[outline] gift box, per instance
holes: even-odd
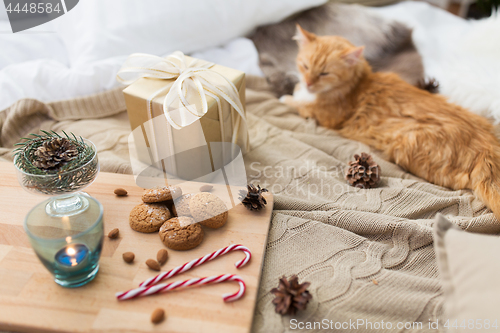
[[[193,58],[178,52],[164,58],[142,54],[131,55],[119,72],[118,79],[129,85],[123,91],[133,135],[136,157],[146,165],[152,165],[170,175],[187,180],[197,179],[220,169],[232,161],[239,152],[244,153],[248,146],[248,135],[245,117],[245,73],[237,70]]]

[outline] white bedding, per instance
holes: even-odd
[[[445,11],[421,2],[404,2],[391,6],[371,9],[383,16],[401,21],[413,28],[413,39],[418,50],[422,56],[426,75],[437,79],[440,84],[440,93],[449,97],[449,100],[483,116],[493,118],[496,123],[500,122],[500,18],[499,14],[493,14],[490,18],[481,20],[464,20]]]
[[[43,101],[48,101],[65,99],[92,94],[113,88],[120,85],[116,80],[116,74],[127,57],[121,56],[95,61],[89,64],[71,66],[67,65],[68,59],[63,57],[65,49],[61,49],[62,44],[55,33],[47,36],[54,48],[62,52],[41,58],[36,57],[36,50],[25,49],[34,52],[25,54],[26,60],[21,62],[11,61],[0,70],[0,111],[22,98],[33,98]],[[221,47],[208,49],[202,52],[194,53],[194,56],[244,71],[249,74],[262,75],[258,63],[258,57],[257,52],[251,41],[245,38],[238,38]],[[40,34],[33,34],[26,37],[35,38]],[[16,60],[16,56],[8,59]],[[11,53],[16,55],[15,50]],[[0,35],[0,40],[4,36]]]
[[[500,31],[495,29],[500,28],[500,19],[493,18],[476,23],[461,19],[442,10],[420,2],[404,2],[392,6],[370,9],[384,16],[399,20],[414,28],[414,40],[423,58],[426,74],[437,79],[440,83],[442,92],[456,102],[484,115],[492,115],[500,120],[500,63],[496,60],[500,58]],[[46,101],[70,98],[95,93],[118,86],[114,77],[127,55],[97,60],[89,63],[70,66],[70,62],[65,45],[53,27],[50,22],[29,32],[14,34],[0,33],[0,111],[19,99],[28,97]],[[233,40],[221,47],[211,48],[193,54],[194,56],[242,70],[249,74],[262,75],[258,65],[258,56],[251,40],[241,37]],[[8,22],[0,19],[0,32],[10,30]],[[497,40],[483,41],[491,35]],[[475,36],[481,28],[481,37]]]

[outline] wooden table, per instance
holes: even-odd
[[[31,208],[47,198],[31,194],[23,190],[18,183],[13,165],[0,161],[0,330],[29,332],[250,332],[273,203],[271,194],[267,194],[268,206],[258,213],[250,212],[240,204],[230,210],[227,224],[219,230],[206,230],[204,242],[195,249],[184,252],[169,250],[170,257],[161,270],[166,271],[184,263],[231,244],[242,244],[250,248],[252,255],[251,263],[240,269],[236,269],[233,264],[245,256],[239,251],[231,253],[173,278],[169,282],[228,273],[240,275],[246,281],[247,289],[244,299],[231,303],[223,303],[221,294],[236,291],[239,284],[232,282],[187,289],[120,302],[115,299],[115,293],[136,287],[140,282],[157,274],[146,267],[145,261],[150,258],[155,259],[157,251],[164,247],[157,234],[144,234],[133,231],[128,225],[128,216],[131,209],[140,202],[143,189],[134,184],[133,176],[105,173],[100,173],[97,180],[85,191],[101,202],[104,208],[105,233],[114,228],[120,228],[120,238],[113,240],[105,237],[99,272],[94,281],[80,288],[66,289],[56,284],[50,274],[38,260],[23,229],[23,219]],[[155,326],[150,321],[151,312],[158,307],[164,308],[167,319]],[[122,259],[122,252],[133,251],[136,256],[135,263],[128,265]],[[182,184],[184,193],[197,192],[200,184]],[[129,194],[125,197],[116,197],[112,191],[118,187],[126,188]],[[225,189],[216,188],[214,194]]]

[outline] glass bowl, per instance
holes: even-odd
[[[19,156],[16,156],[14,163],[18,180],[21,186],[27,191],[32,193],[50,196],[57,196],[48,201],[45,208],[47,214],[54,217],[70,216],[82,213],[89,207],[88,194],[80,191],[90,185],[96,178],[100,170],[96,147],[90,140],[83,139],[84,142],[92,147],[93,151],[92,155],[86,163],[76,168],[70,170],[42,175],[40,174],[29,173],[19,168],[18,161]]]

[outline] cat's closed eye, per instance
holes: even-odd
[[[319,76],[325,76],[330,74],[327,72],[323,72],[319,74],[321,75]]]

